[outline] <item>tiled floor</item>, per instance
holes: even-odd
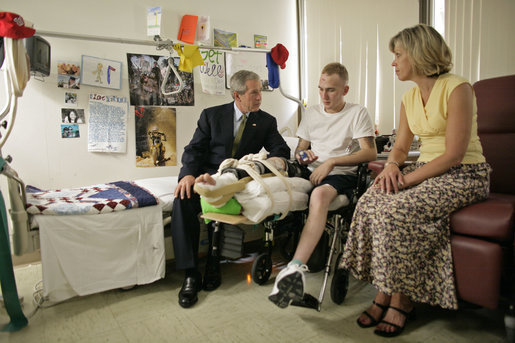
[[[379,337],[373,334],[373,329],[360,329],[355,322],[357,317],[368,305],[374,296],[374,289],[368,285],[352,279],[348,295],[342,306],[332,303],[328,291],[321,311],[291,306],[281,310],[266,299],[271,290],[273,279],[280,266],[275,266],[272,278],[263,286],[247,282],[246,278],[251,269],[253,258],[222,264],[223,284],[216,292],[199,292],[199,303],[191,309],[182,309],[177,302],[177,294],[181,286],[183,274],[170,267],[165,279],[127,291],[115,290],[79,298],[75,298],[54,306],[40,309],[29,320],[29,325],[20,331],[12,333],[0,332],[0,342],[44,343],[49,342],[216,342],[390,342],[505,342],[505,336],[502,312],[482,309],[454,311],[449,311],[417,304],[418,319],[409,324],[402,335],[392,340]],[[34,264],[15,268],[19,294],[24,297],[24,312],[29,313],[35,308],[31,302],[34,285],[41,279],[41,264]],[[324,272],[307,275],[307,292],[318,296]],[[6,324],[9,320],[4,308],[0,310],[0,325]]]

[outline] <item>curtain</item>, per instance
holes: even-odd
[[[391,134],[392,130],[398,126],[400,103],[402,95],[406,90],[414,86],[413,82],[401,82],[397,80],[392,65],[393,55],[389,50],[388,44],[391,37],[403,29],[417,24],[419,20],[419,0],[362,0],[358,1],[342,0],[301,0],[300,4],[303,15],[299,20],[304,21],[304,30],[301,29],[300,37],[304,42],[306,48],[302,58],[304,63],[301,72],[303,95],[308,105],[319,104],[318,85],[321,69],[329,62],[339,62],[345,65],[349,72],[349,83],[350,89],[345,101],[362,104],[366,106],[380,134]]]
[[[481,79],[512,74],[515,74],[515,45],[512,38],[515,33],[515,22],[512,17],[515,12],[515,0],[446,0],[445,13],[445,38],[453,53],[454,69],[451,71],[468,79],[473,83]]]

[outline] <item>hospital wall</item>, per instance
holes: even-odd
[[[203,94],[199,80],[199,68],[194,69],[195,106],[176,106],[178,165],[144,168],[136,166],[135,118],[133,105],[128,108],[126,153],[108,153],[88,152],[88,139],[87,124],[80,124],[80,138],[61,139],[61,108],[65,107],[64,102],[65,89],[57,87],[57,61],[75,61],[80,63],[82,54],[122,62],[122,86],[120,90],[115,90],[84,85],[78,90],[78,108],[84,108],[87,122],[89,93],[129,97],[126,53],[168,56],[168,51],[149,46],[85,40],[67,39],[42,36],[51,43],[52,57],[51,75],[42,81],[32,78],[19,101],[16,120],[12,133],[2,150],[3,156],[11,155],[13,159],[11,165],[18,173],[25,183],[46,189],[81,186],[112,181],[178,175],[182,151],[191,138],[203,108],[233,101],[228,89],[223,96]],[[43,31],[138,40],[153,40],[147,34],[147,7],[162,6],[162,18],[161,37],[176,41],[181,18],[186,14],[210,16],[211,27],[238,33],[238,44],[253,46],[254,34],[267,35],[269,48],[279,43],[285,45],[289,51],[287,67],[281,74],[282,88],[289,94],[298,97],[298,47],[296,0],[264,0],[257,2],[229,0],[207,1],[198,0],[157,2],[146,0],[77,1],[57,0],[6,0],[0,6],[0,10],[15,12],[34,24],[35,29]],[[298,104],[287,99],[276,90],[272,92],[264,92],[262,109],[276,116],[279,128],[287,127],[296,130]],[[2,81],[0,88],[3,95],[4,89]],[[1,188],[6,190],[4,179]]]

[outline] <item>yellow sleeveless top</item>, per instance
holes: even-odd
[[[447,73],[439,76],[424,107],[419,87],[417,86],[407,91],[403,96],[402,101],[404,105],[409,126],[412,133],[420,137],[421,141],[420,154],[418,161],[424,162],[428,162],[441,155],[445,152],[445,136],[447,124],[447,107],[450,96],[452,92],[455,88],[463,83],[468,83],[468,80],[456,75]],[[469,164],[485,162],[485,159],[482,153],[482,147],[477,132],[477,108],[475,94],[473,97],[473,116],[470,140],[462,164]]]

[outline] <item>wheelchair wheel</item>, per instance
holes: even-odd
[[[261,285],[265,283],[269,280],[272,270],[272,262],[271,258],[268,254],[264,253],[257,257],[253,263],[251,271],[251,276],[253,281],[258,284]]]
[[[335,304],[339,304],[343,303],[347,293],[349,285],[349,272],[345,269],[337,267],[342,257],[342,253],[340,253],[336,261],[335,272],[332,279],[331,286],[331,299]]]

